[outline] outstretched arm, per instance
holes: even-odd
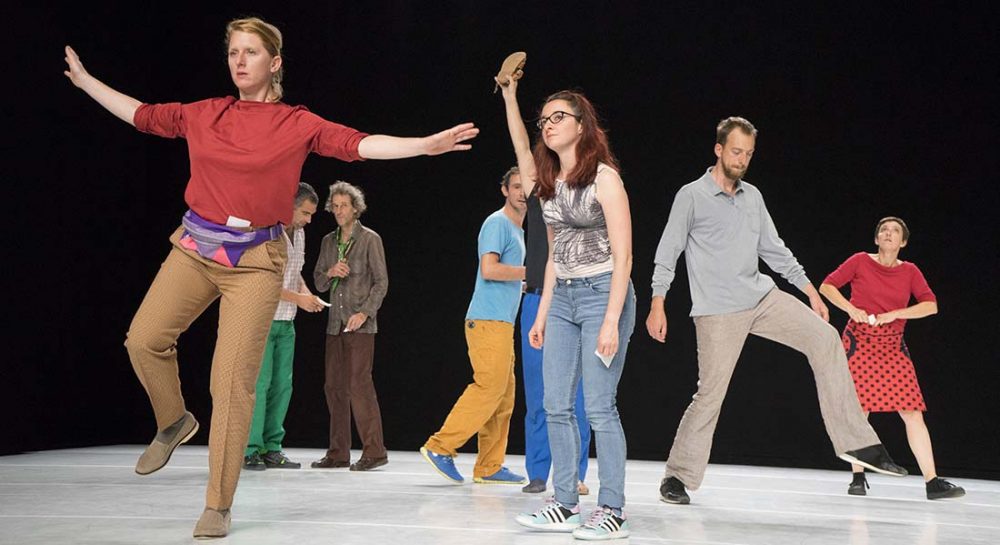
[[[471,149],[471,145],[462,143],[475,137],[480,131],[472,123],[465,123],[426,137],[399,137],[384,135],[370,135],[361,140],[358,147],[358,153],[365,159],[398,159],[425,155],[432,156],[454,151],[463,151]]]
[[[120,119],[134,126],[134,116],[136,109],[143,103],[113,89],[89,74],[83,66],[78,56],[70,46],[65,46],[65,58],[68,68],[64,73],[74,85],[81,89],[97,102]]]
[[[536,169],[530,145],[530,139],[520,112],[516,94],[518,80],[512,78],[507,85],[501,85],[502,93],[505,104],[506,118],[525,195],[531,195],[536,181]]]

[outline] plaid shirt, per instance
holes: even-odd
[[[291,240],[286,239],[288,243],[288,258],[284,271],[283,288],[290,291],[299,292],[301,272],[304,265],[305,243],[304,228],[293,229]],[[293,302],[280,300],[273,320],[291,320],[295,318],[298,306]]]

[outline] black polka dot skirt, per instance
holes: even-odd
[[[867,412],[926,411],[926,406],[917,379],[913,363],[909,356],[902,332],[891,324],[876,327],[851,321],[845,329],[841,337],[847,354],[849,367],[862,408]]]

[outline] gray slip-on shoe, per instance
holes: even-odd
[[[193,536],[196,539],[211,539],[224,537],[228,534],[231,523],[231,513],[230,509],[220,510],[205,508],[194,529]]]
[[[190,412],[185,412],[184,416],[176,422],[162,431],[158,432],[151,444],[147,447],[137,462],[135,472],[140,475],[148,475],[160,469],[167,464],[173,452],[178,445],[186,442],[194,436],[199,428],[198,422]]]

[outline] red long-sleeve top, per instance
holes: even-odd
[[[887,267],[877,262],[864,252],[860,252],[853,255],[825,278],[823,282],[839,288],[850,282],[851,288],[850,303],[858,308],[875,315],[908,307],[911,295],[918,302],[936,302],[936,298],[921,271],[912,263],[904,262],[894,267]],[[894,320],[901,332],[905,326],[905,319]]]
[[[358,150],[359,143],[368,134],[323,119],[302,106],[238,100],[233,97],[209,99],[193,103],[142,104],[135,112],[134,124],[140,131],[168,138],[184,137],[188,144],[191,174],[185,193],[186,204],[199,215],[215,223],[226,224],[230,216],[250,221],[253,226],[266,226],[278,223],[290,224],[302,167],[308,154],[315,153],[348,161],[361,160]]]

